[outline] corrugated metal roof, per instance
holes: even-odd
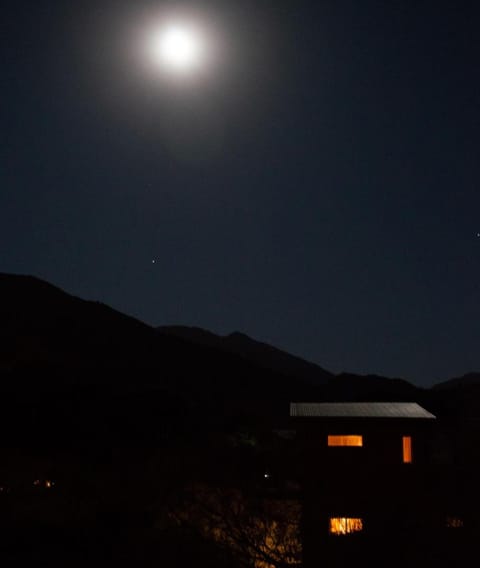
[[[359,417],[374,418],[390,418],[433,419],[436,417],[415,402],[359,402],[353,403],[347,402],[325,403],[308,403],[292,402],[290,405],[290,417],[336,417],[355,418]]]

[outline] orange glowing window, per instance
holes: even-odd
[[[403,448],[403,463],[412,463],[412,440],[411,436],[403,436],[402,440]]]
[[[363,531],[363,520],[360,518],[354,518],[340,517],[338,518],[330,518],[329,525],[329,533],[335,535],[345,535]]]
[[[363,437],[360,435],[328,435],[328,446],[350,446],[359,447],[363,446]]]

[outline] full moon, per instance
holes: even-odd
[[[204,61],[206,48],[205,41],[200,32],[194,28],[185,24],[175,23],[166,26],[155,33],[152,39],[151,46],[151,53],[156,63],[170,71],[179,74],[187,74],[196,70]]]

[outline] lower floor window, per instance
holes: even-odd
[[[329,527],[329,533],[336,535],[345,535],[353,533],[363,531],[363,520],[360,518],[338,517],[330,518]]]

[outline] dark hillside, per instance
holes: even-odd
[[[435,384],[432,388],[435,390],[445,390],[463,386],[467,387],[475,385],[480,385],[480,373],[469,373],[459,377],[454,378]]]
[[[13,426],[16,433],[38,431],[51,426],[52,437],[65,438],[70,424],[72,436],[87,436],[85,415],[99,431],[120,436],[120,423],[129,424],[128,433],[145,432],[156,415],[158,421],[173,411],[187,423],[185,416],[200,416],[203,423],[240,413],[269,414],[286,408],[290,399],[313,396],[311,386],[293,378],[262,368],[238,355],[213,347],[195,344],[181,338],[161,333],[137,320],[96,302],[87,302],[34,277],[0,274],[0,376],[3,408],[2,421]]]
[[[198,327],[174,326],[158,327],[159,332],[188,340],[196,344],[210,346],[227,352],[234,353],[263,368],[299,379],[314,385],[324,385],[332,378],[333,374],[318,366],[263,342],[259,342],[240,332],[234,332],[226,336],[220,336]]]

